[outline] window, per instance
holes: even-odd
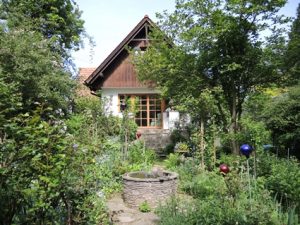
[[[121,105],[122,101],[131,99],[131,102],[138,101],[134,103],[136,107],[135,121],[139,127],[149,127],[158,128],[162,127],[162,112],[163,102],[158,95],[153,94],[151,95],[119,95],[119,104]]]

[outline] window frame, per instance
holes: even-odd
[[[165,103],[164,99],[160,98],[159,94],[118,94],[118,106],[119,112],[121,112],[120,108],[121,100],[125,97],[129,97],[130,101],[133,102],[138,98],[140,102],[141,103],[141,101],[146,101],[146,105],[145,103],[146,109],[144,110],[139,110],[141,109],[139,108],[144,106],[141,104],[138,104],[139,109],[137,111],[134,116],[134,120],[135,120],[139,128],[146,128],[161,129],[163,126],[163,112],[165,107]],[[146,126],[142,125],[143,121],[142,120],[146,120]],[[146,115],[145,117],[141,114],[146,111]],[[138,117],[137,118],[137,114],[139,114],[142,116]],[[151,102],[153,100],[154,104],[150,104]],[[140,119],[140,120],[138,124],[137,120]],[[160,114],[160,118],[158,118],[159,113]],[[158,102],[159,100],[159,104],[155,104]],[[151,110],[151,107],[155,107],[153,108]],[[154,125],[150,124],[154,123]]]

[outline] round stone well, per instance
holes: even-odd
[[[173,172],[166,171],[154,172],[146,172],[140,171],[138,172],[133,172],[127,173],[123,175],[123,184],[124,182],[123,196],[124,202],[130,207],[134,208],[138,208],[143,202],[147,201],[150,207],[154,208],[158,206],[159,203],[164,201],[171,196],[176,194],[177,188],[177,182],[178,174]]]

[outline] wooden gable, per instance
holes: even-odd
[[[149,41],[148,36],[149,31],[154,24],[147,15],[138,24],[127,36],[116,48],[100,65],[85,81],[85,83],[92,91],[96,91],[102,88],[130,88],[145,87],[138,80],[134,67],[132,63],[128,52],[127,47],[135,49],[145,50],[148,45]]]

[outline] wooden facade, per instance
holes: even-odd
[[[145,16],[137,25],[115,49],[86,80],[85,83],[92,91],[96,91],[103,88],[112,88],[125,87],[130,88],[145,87],[137,79],[136,73],[130,59],[128,48],[133,49],[138,49],[144,51],[147,47],[149,43],[149,34],[151,27],[155,26],[148,16]]]
[[[118,60],[114,61],[106,71],[106,79],[101,82],[100,84],[102,89],[103,88],[134,88],[143,87],[143,86],[138,80],[137,75],[128,53],[124,51],[123,53],[119,55]]]

